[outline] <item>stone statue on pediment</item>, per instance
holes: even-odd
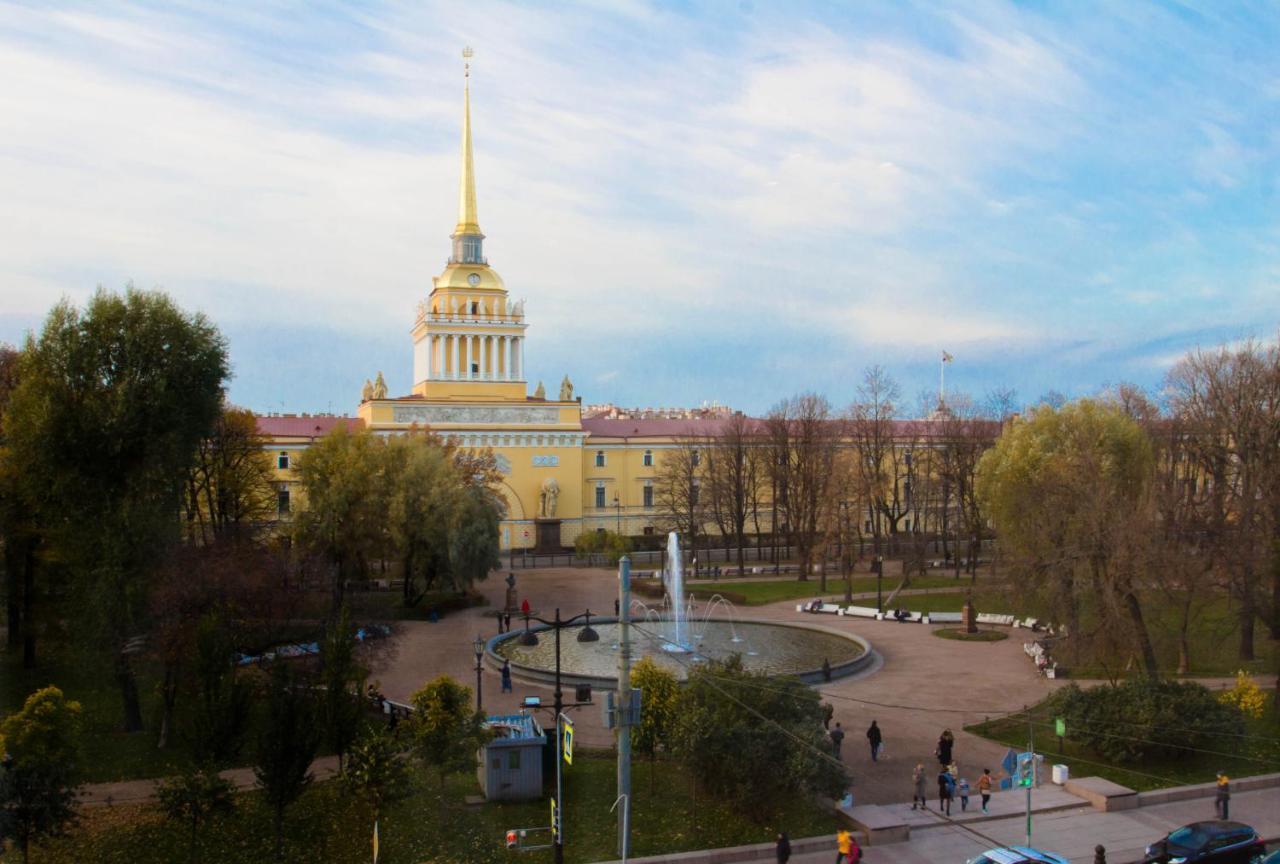
[[[378,371],[373,386],[372,399],[379,400],[387,398],[387,386],[384,379],[382,371]]]
[[[370,401],[373,397],[373,383],[367,378],[362,388],[361,395],[361,403]]]
[[[533,398],[539,400],[545,400],[546,397],[545,388],[543,384],[540,380],[534,392]]]
[[[573,401],[573,385],[566,373],[561,384],[559,398],[563,402]]]

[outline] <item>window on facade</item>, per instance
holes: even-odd
[[[905,531],[910,532],[912,529],[912,520],[908,518],[905,521]]]
[[[287,451],[281,451],[277,458],[277,467],[281,470],[287,470],[290,466],[290,459]]]
[[[605,452],[601,450],[596,452],[595,457],[595,467],[604,467],[606,464]]]
[[[694,507],[698,506],[700,489],[699,484],[695,482],[691,486],[689,492],[690,506]]]
[[[700,452],[697,450],[693,450],[691,453],[691,464],[696,467],[700,464]]]
[[[864,523],[864,533],[868,534],[872,534],[872,521],[867,519]]]
[[[518,750],[513,750],[508,753],[507,764],[508,770],[519,770],[521,766],[520,751]]]
[[[643,460],[642,464],[646,467],[652,467],[653,463],[653,455],[652,450],[645,450],[643,456]]]
[[[470,305],[470,310],[472,315],[479,315],[479,303],[474,301]]]
[[[605,488],[602,486],[597,486],[595,490],[595,507],[601,509],[606,506],[605,499]]]
[[[290,511],[290,492],[286,489],[280,489],[277,495],[277,507],[279,515],[287,515]]]
[[[653,486],[645,486],[643,489],[643,506],[646,508],[653,508]]]
[[[472,373],[479,373],[480,369],[479,363],[471,363],[471,369]]]
[[[643,534],[647,536],[652,536],[654,533],[654,526],[643,526]]]

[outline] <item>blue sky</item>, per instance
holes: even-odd
[[[586,401],[666,406],[716,400],[754,412],[810,388],[847,405],[867,364],[886,366],[908,397],[936,385],[939,352],[954,354],[947,385],[976,394],[1012,386],[1025,402],[1050,389],[1077,396],[1126,379],[1156,389],[1171,362],[1188,349],[1278,332],[1280,304],[1280,12],[1273,4],[1181,3],[590,3],[574,6],[509,3],[8,4],[0,3],[0,340],[19,341],[61,295],[82,301],[97,285],[159,287],[218,321],[232,343],[232,399],[257,410],[353,411],[362,381],[382,369],[394,394],[410,389],[412,312],[443,265],[456,212],[462,45],[474,46],[473,108],[480,215],[489,259],[529,312],[528,374],[553,386],[568,372]]]

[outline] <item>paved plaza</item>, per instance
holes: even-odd
[[[1014,631],[1009,639],[993,643],[960,642],[936,638],[925,625],[812,615],[795,611],[795,600],[757,607],[737,607],[741,619],[814,623],[855,633],[869,640],[882,661],[868,673],[823,685],[820,690],[835,709],[834,720],[847,730],[842,756],[853,777],[856,803],[890,803],[910,800],[911,771],[918,762],[935,769],[934,746],[944,727],[952,729],[957,738],[954,754],[963,774],[974,780],[984,766],[996,771],[1006,748],[962,732],[963,725],[1039,702],[1057,683],[1040,677],[1022,650],[1022,631]],[[488,637],[498,633],[492,612],[503,604],[506,586],[498,573],[478,586],[491,605],[449,614],[438,622],[402,622],[393,656],[373,674],[387,697],[402,702],[428,679],[444,672],[474,687],[475,681],[473,642],[477,634]],[[519,599],[528,599],[536,613],[551,618],[557,605],[565,618],[586,610],[611,616],[617,591],[616,570],[564,568],[516,571]],[[524,695],[537,695],[550,703],[551,687],[516,680],[513,694],[501,694],[497,671],[487,667],[483,673],[484,708],[490,713],[515,712]],[[579,744],[609,747],[613,734],[603,728],[600,709],[593,707],[574,711]],[[885,752],[878,763],[871,762],[864,732],[874,718],[883,730]]]

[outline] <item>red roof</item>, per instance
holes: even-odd
[[[581,419],[583,429],[593,435],[603,437],[655,437],[693,435],[710,435],[719,433],[728,418],[680,418],[676,419],[660,418],[651,419],[590,417]]]
[[[281,415],[271,416],[257,415],[256,420],[259,433],[269,437],[321,437],[339,425],[345,425],[346,429],[353,432],[363,428],[363,420],[358,417],[336,416],[313,416]]]

